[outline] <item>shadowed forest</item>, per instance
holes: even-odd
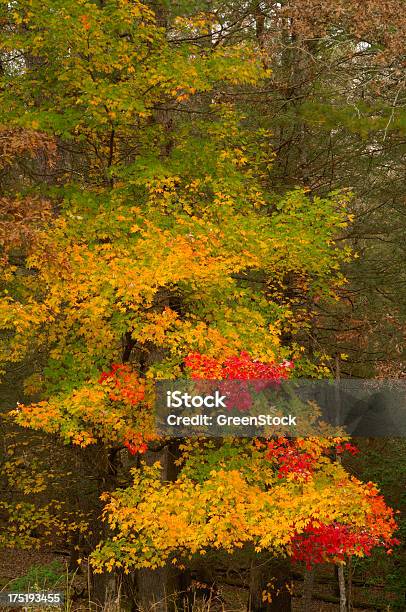
[[[154,612],[395,611],[406,610],[405,518],[406,494],[406,441],[400,435],[382,436],[166,437],[157,433],[155,418],[156,381],[253,381],[264,387],[295,379],[406,379],[406,279],[406,0],[175,0],[0,0],[0,610],[34,610]],[[43,593],[43,599],[7,599],[10,594]],[[46,593],[62,593],[64,602],[52,602]]]

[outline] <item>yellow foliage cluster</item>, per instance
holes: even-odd
[[[303,532],[310,523],[314,526],[330,524],[336,521],[358,527],[368,524],[368,518],[372,513],[370,500],[371,488],[346,473],[341,465],[333,462],[321,453],[332,441],[324,440],[304,440],[302,444],[318,458],[318,465],[311,479],[299,483],[288,479],[279,481],[260,454],[247,458],[242,469],[233,469],[225,463],[214,468],[202,479],[184,473],[174,482],[161,483],[159,464],[133,471],[134,483],[131,488],[104,495],[105,506],[104,515],[114,535],[93,553],[92,562],[97,571],[122,566],[126,572],[132,567],[159,567],[169,560],[176,563],[194,554],[204,554],[211,549],[223,549],[230,552],[251,543],[257,552],[264,549],[274,550],[276,554],[289,554],[289,547],[293,537]],[[378,534],[384,528],[378,525],[376,529]]]

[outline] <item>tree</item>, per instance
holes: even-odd
[[[125,447],[133,454],[165,452],[169,443],[157,439],[153,426],[153,384],[156,379],[175,378],[185,372],[184,358],[194,352],[222,362],[245,351],[264,363],[278,364],[294,355],[298,373],[324,373],[317,362],[304,358],[299,346],[285,340],[306,323],[306,313],[293,315],[287,279],[294,278],[310,300],[335,295],[343,280],[339,264],[349,258],[349,249],[335,242],[348,222],[347,195],[337,191],[319,196],[302,187],[281,194],[268,188],[273,156],[269,130],[252,120],[236,102],[241,92],[249,94],[269,76],[260,38],[253,36],[246,4],[235,6],[237,26],[224,27],[229,16],[220,10],[203,12],[199,2],[184,16],[153,9],[137,1],[34,2],[2,3],[2,30],[1,121],[17,134],[37,134],[37,143],[51,142],[55,157],[52,176],[33,173],[16,188],[11,182],[4,185],[7,203],[48,201],[35,221],[35,239],[26,241],[21,259],[5,259],[4,293],[0,306],[1,328],[6,339],[3,360],[7,363],[35,357],[38,401],[18,407],[14,414],[18,424],[55,435],[82,448],[93,445],[100,449],[101,490],[114,496],[121,453]],[[268,493],[261,473],[251,486],[251,460],[259,451],[223,444],[218,452],[236,454],[239,467],[203,480],[209,488],[221,477],[232,478],[228,486],[252,496],[262,490],[259,500],[266,504],[247,508],[247,520],[253,522],[252,511],[265,512]],[[183,485],[191,496],[196,492],[195,476],[151,470],[146,491],[157,489],[162,504]],[[342,471],[319,456],[330,482],[342,478],[362,502],[362,486],[351,482]],[[314,505],[305,513],[304,530],[314,513]],[[107,541],[106,528],[98,525],[99,537]],[[219,531],[227,535],[223,516],[219,517]],[[210,462],[221,457],[206,448]],[[344,504],[340,518],[353,511]],[[333,489],[331,482],[324,491],[326,500]],[[33,210],[25,205],[27,224]],[[368,504],[363,515],[356,520],[368,520]],[[281,544],[291,535],[284,531]]]
[[[111,440],[113,428],[91,412],[94,407],[111,399],[98,382],[101,369],[119,357],[131,358],[145,376],[176,376],[183,356],[192,349],[218,354],[253,348],[259,357],[273,357],[278,349],[280,326],[289,313],[262,294],[262,284],[299,268],[312,291],[329,291],[332,275],[339,281],[338,262],[349,254],[335,246],[333,237],[345,222],[345,197],[337,194],[323,200],[309,199],[301,189],[275,202],[262,188],[261,179],[269,161],[261,146],[267,135],[241,127],[242,118],[227,105],[207,102],[202,94],[220,83],[255,83],[263,71],[247,46],[238,45],[193,57],[190,46],[171,46],[155,24],[152,12],[140,3],[107,3],[102,9],[91,3],[87,14],[82,7],[28,6],[21,2],[17,11],[5,7],[9,26],[2,52],[13,53],[24,42],[25,51],[47,67],[7,72],[2,94],[5,117],[11,125],[32,124],[60,139],[62,152],[67,141],[79,159],[89,161],[78,184],[64,175],[62,185],[35,184],[29,189],[49,193],[59,202],[59,212],[40,235],[40,243],[27,249],[25,265],[34,272],[26,279],[15,272],[2,304],[3,326],[11,332],[6,360],[19,359],[25,352],[44,351],[46,388],[51,399],[35,407],[37,418],[41,407],[46,417],[40,427],[50,431],[60,431],[68,441],[83,433],[78,424],[82,420],[91,423],[82,444],[94,441],[93,422],[100,428],[99,437]],[[178,97],[182,87],[195,94],[210,116],[190,124],[180,120],[175,133],[157,120],[152,107]],[[73,20],[70,30],[60,28],[61,19]],[[121,28],[133,24],[134,31],[122,36]],[[248,315],[253,323],[248,332],[245,323]],[[112,66],[103,61],[108,49]],[[29,420],[28,408],[19,421]],[[117,428],[116,441],[124,437]],[[47,20],[47,31],[42,30],[43,20]],[[155,364],[153,352],[160,352]],[[42,89],[39,101],[36,88]],[[136,65],[128,62],[126,52]]]
[[[181,470],[176,480],[162,484],[160,463],[150,467],[145,465],[132,471],[134,481],[130,487],[102,496],[106,503],[104,515],[112,531],[110,539],[100,545],[91,557],[96,570],[122,568],[126,574],[134,568],[156,568],[168,563],[182,567],[190,562],[192,558],[217,549],[232,553],[239,549],[250,547],[257,553],[272,552],[274,557],[291,556],[294,560],[305,561],[307,566],[328,561],[342,564],[351,556],[367,557],[375,546],[385,546],[388,550],[399,541],[392,536],[396,526],[392,512],[371,482],[365,485],[347,473],[341,465],[341,454],[346,451],[356,455],[356,447],[339,439],[298,438],[293,441],[283,437],[272,441],[228,439],[223,441],[195,440],[182,444]],[[196,380],[227,379],[235,386],[237,381],[245,381],[275,384],[288,375],[291,364],[286,368],[250,360],[248,354],[220,361],[200,355],[191,355],[185,361]],[[254,560],[251,571],[251,586],[248,610],[270,609],[285,609],[286,603],[284,595],[289,589],[286,576],[279,582],[257,570]],[[244,389],[239,386],[240,409],[245,409]]]

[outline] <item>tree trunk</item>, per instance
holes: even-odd
[[[346,593],[346,588],[344,572],[344,565],[338,565],[337,570],[340,604],[340,612],[346,612],[347,608]],[[341,397],[339,385],[340,380],[341,376],[340,365],[340,358],[338,353],[335,358],[335,365],[336,373],[335,371],[336,385],[335,392],[336,396],[337,416],[337,425],[340,421],[341,411]],[[341,456],[337,456],[336,459],[338,463],[342,462]]]
[[[314,568],[308,569],[310,570],[305,569],[304,574],[303,592],[302,607],[303,612],[308,612],[310,609],[311,611],[313,590],[314,586],[315,572]]]
[[[182,605],[178,605],[183,599],[182,595],[185,591],[182,584],[182,574],[169,564],[166,564],[163,568],[159,568],[154,570],[144,569],[140,570],[137,574],[138,592],[138,601],[139,609],[143,612],[175,612],[176,610],[183,609]]]
[[[106,603],[109,603],[109,609],[113,610],[115,609],[119,610],[118,604],[120,587],[119,586],[118,576],[113,572],[104,572],[100,574],[92,573],[90,583],[91,591],[89,594],[89,598],[96,610],[100,610],[100,606],[104,607]],[[119,461],[118,451],[111,449],[110,450],[102,448],[100,455],[99,487],[100,493],[108,491],[113,491],[116,487],[117,473]],[[109,536],[108,528],[105,523],[99,520],[99,524],[93,527],[97,541],[106,540]],[[114,607],[113,602],[117,602],[117,608]]]
[[[172,564],[168,563],[163,567],[153,570],[145,568],[136,573],[137,594],[138,604],[142,612],[173,612],[179,609],[178,602],[182,600],[187,588],[186,580],[187,580],[186,574],[177,570]],[[177,457],[178,449],[176,443],[170,443],[161,450],[157,452],[149,451],[144,456],[147,464],[151,465],[157,461],[161,462],[162,468],[161,477],[163,482],[175,479],[178,471],[174,461]]]
[[[346,591],[345,578],[344,573],[344,569],[343,565],[339,565],[341,566],[338,566],[338,583],[339,587],[340,605],[340,612],[347,612]]]
[[[250,587],[248,605],[248,612],[291,612],[290,563],[283,559],[271,559],[258,555],[252,561],[250,573]]]

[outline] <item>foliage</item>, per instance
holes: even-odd
[[[2,438],[3,455],[0,459],[0,481],[3,492],[0,504],[1,519],[0,526],[0,545],[5,548],[17,547],[23,549],[37,548],[55,543],[55,538],[63,538],[66,543],[70,543],[76,535],[88,533],[90,515],[77,508],[72,508],[72,501],[69,497],[76,486],[78,475],[69,470],[69,460],[63,457],[54,440],[45,439],[34,432],[28,440],[20,431],[10,429]],[[55,464],[49,465],[49,457],[51,453],[55,460]]]
[[[399,508],[397,520],[398,526],[397,536],[403,543],[406,533],[406,529],[404,513],[405,495],[403,484],[405,479],[406,462],[405,457],[406,444],[402,438],[382,439],[369,440],[359,439],[358,443],[362,452],[355,459],[351,460],[353,464],[352,469],[363,474],[364,478],[379,482],[381,490],[388,502],[395,507]],[[383,551],[377,550],[368,558],[354,560],[353,566],[355,574],[365,580],[372,586],[376,584],[382,585],[382,576],[385,576],[383,598],[390,597],[392,609],[401,610],[404,606],[404,596],[406,584],[404,572],[405,554],[404,546],[396,546],[389,557]]]
[[[0,356],[4,368],[27,359],[36,366],[25,386],[33,399],[17,406],[12,414],[19,425],[60,437],[65,444],[102,449],[104,473],[97,479],[104,493],[106,525],[112,530],[92,556],[95,570],[155,568],[171,560],[175,565],[212,549],[232,551],[248,545],[309,562],[342,562],[350,555],[368,555],[374,546],[395,544],[393,514],[374,487],[350,476],[334,456],[353,449],[347,439],[187,442],[180,448],[179,475],[168,482],[158,464],[132,469],[133,486],[117,489],[117,454],[125,447],[136,456],[168,443],[154,435],[154,381],[184,376],[233,380],[275,381],[290,374],[320,376],[331,371],[330,353],[341,353],[340,327],[329,334],[331,313],[349,330],[343,295],[356,311],[346,285],[342,268],[362,242],[348,241],[351,206],[363,215],[366,168],[375,195],[367,204],[373,208],[401,171],[402,98],[397,69],[404,32],[399,2],[368,0],[369,20],[357,4],[337,2],[333,12],[327,2],[233,3],[171,2],[63,0],[0,1],[0,88],[1,253]],[[9,517],[17,545],[33,544],[29,521],[47,536],[55,529],[68,530],[58,501],[42,505],[37,501],[1,501],[1,510]],[[22,492],[34,496],[44,492],[44,477],[23,473]],[[11,483],[18,479],[19,458],[6,458],[2,476]],[[373,270],[382,253],[388,261],[393,247],[384,246],[363,259]],[[351,311],[350,323],[358,326],[357,312]],[[82,533],[87,526],[79,520],[74,529]]]
[[[3,74],[2,117],[16,130],[33,128],[67,143],[88,160],[81,182],[65,175],[51,188],[40,182],[34,188],[59,202],[59,212],[28,246],[22,275],[21,266],[6,268],[7,288],[0,304],[1,327],[8,338],[2,353],[5,362],[40,353],[43,359],[38,389],[45,399],[30,406],[20,406],[16,414],[18,424],[61,434],[65,441],[84,446],[101,440],[113,444],[136,437],[137,427],[152,435],[146,410],[140,410],[140,424],[131,422],[135,412],[129,402],[112,401],[107,392],[107,379],[99,386],[100,372],[132,356],[134,378],[140,373],[148,379],[180,376],[183,357],[193,350],[217,357],[246,349],[260,359],[283,357],[290,352],[279,341],[284,327],[293,325],[289,305],[272,299],[271,284],[282,284],[286,273],[298,273],[308,293],[328,295],[343,281],[338,264],[349,257],[348,249],[336,246],[334,238],[347,221],[346,196],[337,192],[325,198],[311,197],[301,188],[275,200],[262,186],[269,164],[266,131],[244,127],[244,116],[227,103],[208,102],[203,94],[220,86],[255,84],[267,75],[249,42],[216,47],[209,56],[204,48],[197,54],[192,42],[172,45],[145,4],[119,1],[100,7],[93,3],[19,3],[14,9],[3,3],[8,26],[2,45],[3,54],[12,54],[24,44],[24,54],[42,61],[26,60],[22,71],[11,69]],[[181,95],[193,99],[204,113],[194,124],[179,121],[173,131],[154,108],[178,100]],[[263,293],[269,285],[269,299]]]
[[[396,525],[390,511],[372,483],[364,484],[347,474],[340,464],[332,461],[326,453],[337,440],[297,439],[296,443],[280,440],[279,445],[229,441],[217,448],[212,458],[210,442],[204,445],[197,443],[186,448],[187,458],[176,481],[162,484],[159,465],[133,470],[134,483],[131,487],[105,496],[105,517],[115,535],[92,554],[92,562],[97,570],[121,568],[128,572],[133,567],[157,567],[169,560],[173,563],[184,562],[193,554],[203,555],[211,548],[232,551],[252,542],[256,551],[271,550],[277,555],[292,554],[294,559],[307,559],[311,564],[328,560],[341,561],[348,555],[369,555],[373,546],[385,544],[388,548],[396,541],[391,538]],[[304,475],[295,463],[287,471],[284,459],[294,445],[296,456],[312,457],[312,468]],[[282,456],[275,449],[286,449]]]

